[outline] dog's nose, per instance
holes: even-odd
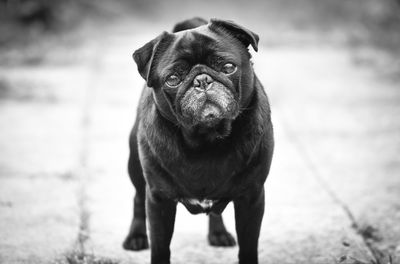
[[[195,77],[193,81],[193,85],[195,88],[205,90],[208,86],[209,84],[213,82],[213,81],[212,77],[206,74],[200,74]]]

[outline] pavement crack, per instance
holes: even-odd
[[[87,251],[85,247],[90,237],[90,213],[88,207],[87,187],[90,174],[88,163],[88,159],[90,154],[90,137],[89,133],[91,122],[91,118],[92,98],[90,95],[92,91],[92,85],[86,86],[83,104],[82,107],[82,112],[80,124],[81,133],[82,133],[79,152],[79,165],[78,169],[79,185],[78,197],[79,213],[79,228],[77,242],[77,249],[79,255],[85,255]]]
[[[364,228],[360,225],[350,208],[343,200],[339,198],[338,194],[334,191],[326,180],[322,177],[323,173],[316,164],[307,148],[299,136],[296,134],[287,120],[287,119],[283,109],[280,114],[282,122],[282,126],[287,135],[287,137],[290,141],[303,160],[305,164],[316,181],[332,200],[336,204],[341,208],[349,220],[351,224],[351,228],[355,230],[356,234],[360,236],[365,246],[373,258],[372,264],[383,264],[382,260],[385,258],[385,254],[375,245],[374,240],[370,236],[368,232],[364,232]],[[389,256],[390,261],[392,256]],[[392,262],[387,263],[391,264]]]
[[[98,54],[94,52],[94,58],[90,67],[90,82],[86,87],[82,105],[82,113],[80,123],[81,136],[78,163],[77,173],[79,181],[78,199],[79,213],[79,229],[76,244],[74,250],[66,255],[65,258],[68,264],[116,264],[120,261],[108,258],[96,256],[93,252],[93,248],[90,242],[90,224],[91,216],[89,206],[88,188],[91,178],[91,172],[89,163],[91,140],[91,135],[90,131],[92,123],[93,110],[93,106],[95,98],[97,84],[96,83],[97,77],[101,69],[100,56],[95,56]],[[96,51],[101,49],[101,47],[97,47]]]
[[[79,224],[79,228],[77,242],[77,249],[78,253],[83,255],[87,252],[86,247],[87,241],[89,240],[90,236],[90,212],[89,212],[87,203],[88,201],[86,191],[86,186],[85,184],[80,186],[79,195],[78,202],[79,200],[79,211],[80,209],[79,219],[80,223]]]
[[[92,252],[92,247],[90,244],[90,215],[88,193],[88,187],[90,180],[91,173],[89,163],[91,139],[90,131],[92,120],[92,113],[96,84],[96,76],[100,70],[100,63],[99,58],[95,56],[90,68],[90,82],[85,89],[82,105],[80,125],[81,134],[78,162],[77,174],[79,182],[79,187],[77,196],[79,211],[79,228],[75,247],[72,252],[71,252],[66,255],[67,264],[114,264],[119,262],[109,259],[96,257]]]

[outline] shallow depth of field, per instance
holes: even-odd
[[[134,191],[127,174],[128,136],[134,121],[138,100],[144,81],[137,72],[131,53],[164,31],[170,31],[176,22],[193,17],[231,19],[260,35],[259,53],[251,50],[256,72],[270,98],[276,141],[276,148],[271,171],[266,183],[266,208],[259,244],[260,264],[400,264],[400,131],[400,2],[395,0],[323,0],[189,1],[67,0],[0,0],[0,263],[46,263],[83,264],[150,263],[149,251],[127,252],[121,248],[130,224]],[[200,263],[237,263],[237,248],[213,248],[206,243],[207,217],[203,215],[192,216],[179,205],[172,245],[172,264]],[[231,204],[223,214],[229,231],[234,233],[233,209]]]

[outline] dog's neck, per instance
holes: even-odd
[[[182,136],[185,143],[189,148],[193,149],[212,146],[219,142],[223,141],[225,139],[230,136],[232,124],[235,121],[222,120],[220,123],[213,127],[205,127],[195,126],[191,128],[187,128],[181,127]]]

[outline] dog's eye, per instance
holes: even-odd
[[[230,63],[226,63],[222,68],[222,72],[226,74],[231,74],[235,72],[237,68],[234,64]]]
[[[178,86],[181,82],[181,81],[180,77],[174,74],[171,75],[167,77],[169,78],[167,78],[165,84],[166,82],[166,85],[170,87],[174,87]]]

